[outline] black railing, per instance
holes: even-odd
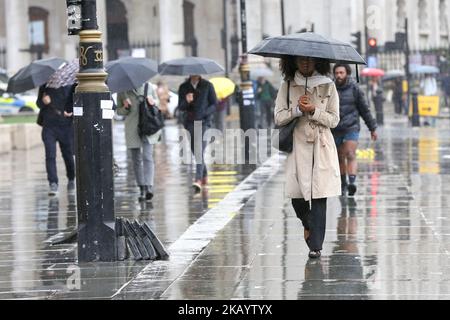
[[[158,41],[138,41],[136,42],[130,43],[130,47],[131,51],[137,49],[144,49],[146,54],[146,58],[152,59],[157,61],[160,62],[160,42]]]
[[[448,73],[450,70],[450,52],[449,48],[434,48],[434,49],[411,51],[410,58],[410,63],[412,64],[431,65],[439,68],[441,73]],[[380,52],[376,54],[377,60],[377,67],[386,70],[404,70],[406,61],[405,52],[400,50],[389,50],[391,51]]]

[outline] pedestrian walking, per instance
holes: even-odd
[[[154,196],[154,186],[155,166],[153,154],[154,152],[154,145],[159,142],[161,135],[161,131],[151,136],[140,136],[139,131],[139,125],[140,105],[145,96],[150,107],[157,107],[159,102],[152,84],[148,82],[142,85],[141,87],[118,94],[117,101],[117,113],[125,118],[125,135],[127,148],[130,150],[131,154],[136,182],[140,189],[139,201],[151,201]],[[144,94],[147,87],[147,95]]]
[[[444,76],[442,82],[442,90],[444,94],[445,104],[446,108],[450,108],[450,75],[448,74]]]
[[[179,110],[187,115],[183,119],[183,125],[190,135],[191,141],[191,149],[196,161],[196,172],[195,179],[193,186],[195,192],[200,193],[204,187],[208,184],[208,172],[204,160],[204,152],[208,143],[203,141],[204,133],[211,127],[214,114],[216,111],[217,99],[215,91],[212,83],[198,75],[192,75],[179,87]],[[194,130],[196,121],[201,127],[201,136],[195,134]]]
[[[325,236],[326,224],[327,198],[340,196],[339,165],[336,146],[330,129],[336,127],[339,122],[339,99],[334,83],[328,76],[331,71],[329,60],[301,57],[290,57],[281,59],[281,69],[284,79],[277,97],[275,107],[275,125],[284,126],[298,119],[294,132],[293,152],[289,154],[286,165],[287,175],[286,192],[291,201],[298,218],[302,221],[304,228],[304,238],[310,250],[309,258],[320,258]]]
[[[230,100],[229,102],[229,97],[228,97],[218,101],[217,108],[217,109],[214,115],[214,128],[222,132],[224,132],[224,131],[226,127],[226,114]]]
[[[339,96],[340,122],[337,127],[332,130],[338,151],[341,176],[341,186],[343,196],[347,190],[349,196],[354,196],[358,190],[356,184],[358,164],[356,154],[361,130],[360,119],[362,116],[371,134],[371,140],[376,141],[378,137],[377,132],[377,125],[376,121],[371,114],[368,102],[359,86],[351,77],[352,70],[348,64],[335,64],[334,71],[336,85]]]
[[[404,100],[403,83],[402,78],[397,78],[395,81],[394,85],[393,100],[394,104],[395,112],[397,115],[401,115],[404,111],[404,105],[405,101]]]
[[[57,146],[58,142],[65,164],[68,181],[67,188],[68,192],[74,192],[75,188],[75,170],[74,147],[74,135],[73,120],[70,114],[65,113],[66,108],[71,107],[73,102],[74,85],[61,87],[56,89],[48,87],[44,85],[39,88],[38,98],[36,103],[40,110],[38,118],[38,124],[42,126],[42,139],[45,147],[46,165],[47,178],[49,183],[49,196],[55,196],[58,194],[59,184],[56,161]]]
[[[276,100],[277,91],[271,83],[264,77],[259,77],[257,81],[256,96],[256,100],[258,101],[260,110],[260,116],[263,118],[259,120],[263,124],[262,128],[266,128],[270,129],[272,126],[273,113],[274,103],[275,98]]]

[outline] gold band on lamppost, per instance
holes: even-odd
[[[109,90],[106,84],[106,80],[108,75],[104,70],[103,65],[103,45],[101,40],[102,34],[99,30],[84,30],[79,33],[80,39],[79,59],[80,65],[80,71],[77,75],[77,77],[79,84],[76,89],[76,93],[89,92],[108,92]]]

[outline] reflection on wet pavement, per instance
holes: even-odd
[[[284,198],[284,169],[274,173],[268,182],[258,175],[247,183],[253,191],[242,208],[236,212],[230,212],[221,200],[249,174],[238,167],[215,167],[211,177],[211,187],[207,193],[193,198],[190,193],[190,167],[173,164],[169,147],[176,139],[176,132],[165,132],[169,148],[157,147],[157,197],[151,207],[139,205],[132,172],[126,170],[126,151],[121,133],[115,135],[116,158],[122,168],[116,180],[116,206],[117,214],[150,222],[167,247],[177,247],[169,262],[158,261],[148,265],[140,262],[76,265],[74,247],[70,244],[48,249],[42,241],[76,224],[74,201],[62,193],[59,198],[48,199],[41,150],[0,156],[2,172],[0,179],[0,298],[58,298],[77,299],[100,298],[131,299],[444,299],[450,299],[450,216],[449,194],[450,190],[450,131],[443,123],[440,129],[427,128],[411,129],[403,121],[389,123],[380,133],[381,141],[375,145],[375,158],[361,159],[358,181],[359,191],[354,199],[330,199],[327,220],[327,232],[322,259],[313,262],[307,258],[308,250],[303,240],[303,233],[291,207]],[[229,215],[229,221],[206,245],[202,251],[193,255],[189,250],[199,244],[179,242],[188,228],[202,216],[214,226],[214,220],[224,218],[220,215]],[[372,147],[365,132],[361,142],[361,148]],[[209,217],[206,211],[217,207],[217,215]],[[198,237],[197,242],[206,241]]]
[[[376,147],[376,158],[360,162],[359,193],[354,199],[330,199],[328,216],[327,235],[322,258],[318,261],[309,260],[300,225],[293,210],[283,198],[284,178],[282,173],[276,175],[270,182],[259,188],[255,196],[247,204],[180,276],[164,288],[157,280],[155,290],[148,290],[150,283],[138,283],[122,293],[120,298],[127,299],[346,299],[450,299],[449,231],[449,202],[450,144],[448,138],[450,131],[446,129],[427,129],[413,130],[405,126],[396,126],[385,128],[382,133],[382,140]],[[369,145],[368,136],[361,145]]]
[[[74,298],[79,299],[108,298],[146,266],[147,262],[100,263],[88,265],[80,265],[76,263],[76,245],[67,244],[50,247],[44,242],[51,237],[65,235],[76,227],[76,205],[75,196],[68,195],[64,188],[66,182],[63,163],[59,161],[58,166],[61,183],[59,196],[48,198],[44,155],[41,147],[27,152],[16,151],[6,155],[0,155],[1,170],[0,187],[0,299]],[[139,219],[149,223],[166,247],[176,241],[185,230],[207,211],[217,205],[229,191],[235,188],[250,172],[239,166],[215,165],[211,167],[210,186],[201,195],[195,196],[191,193],[192,171],[193,167],[176,163],[172,150],[178,140],[178,128],[170,124],[165,130],[165,144],[159,144],[155,150],[156,171],[155,200],[151,203],[139,203],[133,172],[126,169],[132,166],[126,150],[122,123],[116,123],[114,138],[115,146],[115,157],[120,169],[115,181],[116,199],[116,215],[132,219]]]

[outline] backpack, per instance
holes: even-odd
[[[159,131],[165,126],[164,121],[164,117],[161,111],[155,106],[150,106],[147,101],[148,89],[149,84],[146,83],[144,92],[144,96],[139,97],[140,102],[139,105],[139,115],[138,132],[140,137],[150,136],[155,134]]]

